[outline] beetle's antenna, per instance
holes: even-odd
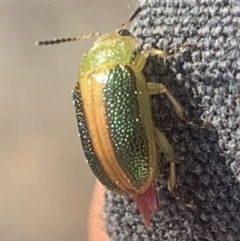
[[[125,22],[122,24],[122,28],[126,28],[128,24],[129,25],[131,23],[140,12],[142,9],[141,7],[138,7],[132,14],[127,22]]]
[[[35,44],[40,46],[47,45],[51,45],[64,43],[69,42],[78,41],[88,39],[93,37],[97,37],[96,38],[102,35],[101,33],[97,32],[93,33],[91,33],[86,35],[74,37],[65,38],[57,39],[48,40],[40,41],[35,42]]]

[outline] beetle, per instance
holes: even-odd
[[[156,193],[155,182],[158,170],[157,159],[157,149],[161,151],[170,164],[170,172],[168,182],[168,189],[174,193],[177,189],[176,168],[174,152],[169,142],[163,133],[153,125],[150,103],[150,95],[165,94],[180,118],[186,119],[185,110],[165,85],[158,83],[148,83],[143,71],[149,55],[156,55],[162,58],[167,58],[169,53],[161,50],[152,48],[136,52],[136,41],[124,24],[120,29],[104,34],[97,33],[65,39],[55,39],[48,41],[39,41],[37,45],[46,45],[86,39],[93,37],[97,38],[90,49],[84,56],[80,64],[78,81],[72,92],[73,101],[75,108],[77,122],[82,145],[88,164],[95,175],[106,188],[117,194],[132,197],[143,217],[145,226],[149,226],[151,217],[159,208],[158,198]],[[130,19],[129,23],[141,10],[137,9]]]

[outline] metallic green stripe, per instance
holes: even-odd
[[[142,125],[138,105],[138,93],[137,91],[135,74],[130,67],[123,65],[117,65],[117,66],[109,70],[108,78],[107,82],[104,86],[103,93],[103,97],[108,124],[108,128],[110,132],[111,139],[113,144],[118,162],[136,189],[140,189],[148,176],[148,146],[146,134]]]
[[[79,132],[82,145],[86,158],[90,167],[95,175],[103,185],[107,187],[108,189],[117,193],[122,193],[122,192],[118,187],[114,185],[111,181],[106,175],[101,165],[101,164],[94,151],[91,140],[89,134],[87,123],[85,119],[85,117],[83,107],[83,103],[81,94],[79,84],[77,84],[72,94],[74,104],[76,111],[76,115]]]

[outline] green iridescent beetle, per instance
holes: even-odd
[[[127,29],[123,28],[106,34],[95,33],[79,37],[38,42],[38,45],[46,45],[97,37],[92,47],[84,56],[79,69],[79,79],[72,93],[80,136],[84,152],[88,163],[93,172],[103,185],[115,193],[132,197],[144,219],[145,226],[150,226],[150,216],[158,211],[159,205],[154,182],[158,171],[157,160],[157,146],[171,165],[168,185],[169,191],[174,191],[177,185],[176,176],[175,158],[172,148],[164,134],[153,125],[150,103],[150,95],[165,94],[181,119],[185,119],[185,111],[181,105],[170,92],[165,85],[157,83],[147,83],[146,79],[142,72],[149,55],[157,55],[165,59],[169,54],[161,50],[153,49],[144,50],[139,53],[135,53],[136,43],[134,38]],[[131,16],[130,21],[134,18],[139,10]]]

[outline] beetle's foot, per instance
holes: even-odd
[[[185,115],[185,118],[184,118],[187,123],[194,126],[200,128],[198,127],[203,128],[204,128],[204,122],[203,120],[199,118],[195,118],[188,115]]]
[[[179,54],[182,55],[185,53],[189,52],[193,50],[197,47],[197,45],[188,43],[186,43],[182,45],[174,50],[169,50],[167,57],[169,59],[173,58],[177,56],[179,56]]]
[[[178,188],[175,188],[172,192],[175,198],[182,201],[185,205],[193,210],[193,211],[197,209],[197,207],[194,202],[192,198],[188,196],[185,196],[181,194]]]
[[[191,125],[195,128],[209,129],[213,128],[213,126],[210,122],[205,120],[202,118],[195,118],[188,115],[187,114],[184,118],[187,123]]]
[[[203,127],[206,129],[212,129],[214,127],[209,118],[209,114],[210,113],[206,112],[201,116],[201,119],[203,123]]]
[[[194,50],[197,46],[196,44],[187,43],[183,44],[181,47],[180,45],[179,51],[180,53],[184,53],[185,52]]]
[[[181,119],[188,123],[189,124],[197,128],[203,128],[204,126],[204,120],[202,119],[193,117],[188,114],[183,107],[179,108],[175,108],[175,109],[177,113],[180,118]],[[180,111],[177,110],[179,109]]]

